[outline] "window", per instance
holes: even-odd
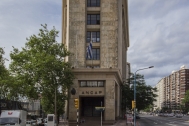
[[[99,65],[95,65],[91,66],[87,65],[86,68],[100,68],[100,66]]]
[[[87,0],[87,7],[100,7],[100,0]]]
[[[87,86],[86,81],[81,81],[80,83],[81,87],[86,87]]]
[[[93,50],[92,48],[93,56],[93,60],[100,60],[100,49],[98,48],[94,48]]]
[[[89,30],[87,33],[87,42],[90,42],[91,40],[92,37],[92,42],[100,42],[100,32],[98,31],[90,32]]]
[[[87,17],[87,24],[90,25],[95,25],[100,24],[100,15],[98,14],[88,14]]]
[[[104,87],[104,81],[80,81],[80,87]]]

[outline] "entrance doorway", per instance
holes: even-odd
[[[96,107],[104,106],[104,97],[80,97],[81,105],[80,103],[81,107],[81,116],[90,117],[99,117],[101,116],[101,112],[100,111],[96,111],[95,108]]]

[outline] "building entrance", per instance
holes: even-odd
[[[100,107],[102,103],[102,106],[104,106],[104,97],[82,97],[80,98],[81,104],[81,116],[90,117],[99,117],[101,116],[101,112],[100,111],[96,111],[95,108],[96,107]]]

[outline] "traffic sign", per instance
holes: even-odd
[[[104,111],[105,109],[105,107],[95,107],[95,110],[98,111]]]

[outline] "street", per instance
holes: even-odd
[[[154,116],[152,115],[140,114],[141,119],[136,119],[136,126],[189,126],[189,116],[183,116],[182,118],[170,117]],[[126,121],[123,118],[122,120],[118,120],[114,125],[102,125],[105,126],[126,126]],[[58,126],[68,126],[68,124],[66,123],[64,123],[60,122],[62,123]],[[93,122],[91,123],[89,122],[91,126],[95,125],[96,126],[100,126],[100,123],[99,124],[99,125],[98,125]],[[83,126],[88,125],[86,124],[80,124]],[[127,126],[132,126],[134,125],[129,124]]]
[[[141,114],[140,117],[141,115],[141,119],[136,120],[138,121],[138,126],[189,126],[189,116],[185,116],[181,118],[171,117],[154,116],[150,115],[145,115]]]

